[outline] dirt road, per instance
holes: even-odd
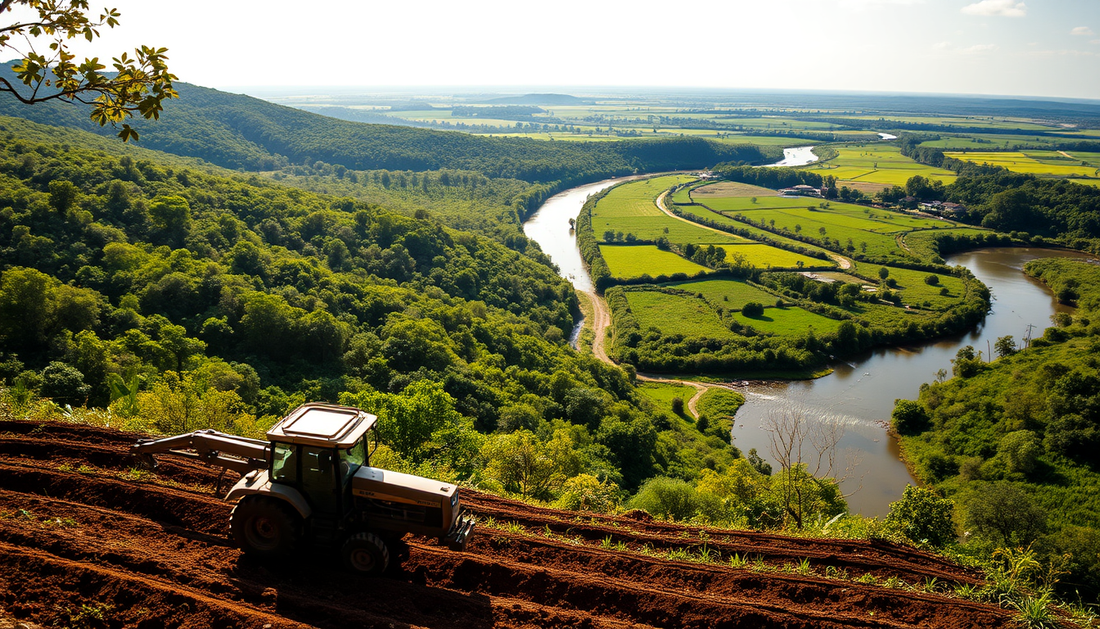
[[[976,582],[975,575],[939,557],[881,541],[811,539],[656,522],[646,517],[592,515],[536,507],[463,489],[462,500],[482,521],[465,552],[448,552],[433,540],[406,537],[399,564],[384,578],[367,578],[343,572],[328,551],[315,551],[265,565],[249,560],[229,544],[226,531],[230,507],[211,491],[219,473],[198,463],[164,456],[155,474],[132,471],[126,449],[138,435],[79,425],[1,421],[0,426],[0,608],[7,617],[48,626],[117,627],[374,628],[603,627],[781,627],[785,628],[848,627],[1014,627],[1007,611],[945,595],[955,584]],[[892,577],[917,586],[936,580],[936,593],[857,582],[856,578],[881,584]]]

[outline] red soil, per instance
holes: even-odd
[[[638,517],[593,515],[539,508],[485,494],[464,491],[462,499],[481,519],[513,524],[505,529],[479,527],[465,552],[450,552],[431,541],[408,536],[398,564],[382,579],[346,574],[327,550],[265,565],[250,561],[231,545],[226,534],[230,506],[213,493],[220,471],[163,455],[155,475],[134,480],[126,450],[139,435],[77,425],[0,422],[0,608],[6,615],[43,624],[94,627],[434,627],[1012,627],[1010,616],[998,608],[949,597],[858,583],[853,578],[870,573],[880,583],[892,577],[917,585],[933,579],[946,591],[952,584],[977,582],[977,576],[943,559],[904,546],[860,541],[792,538],[769,534],[675,525]],[[656,559],[637,552],[644,547],[657,551],[682,548],[727,558],[736,553],[772,568],[765,570]],[[812,572],[804,576],[780,570],[808,559]],[[825,573],[846,573],[849,579],[825,578]],[[602,548],[622,543],[628,550]]]

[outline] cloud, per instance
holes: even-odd
[[[1026,16],[1026,4],[1022,2],[1016,2],[1013,0],[982,0],[979,2],[962,7],[962,12],[969,15],[988,16],[1015,17],[1022,17]]]
[[[960,50],[960,52],[968,54],[979,54],[996,50],[997,46],[992,44],[982,44],[978,45],[973,45],[967,48]]]
[[[1092,36],[1095,34],[1092,29],[1086,26],[1081,26],[1071,29],[1071,35],[1078,36]]]
[[[942,41],[933,45],[932,48],[935,50],[945,50],[950,49],[951,45],[948,41]]]

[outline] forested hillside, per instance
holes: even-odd
[[[568,184],[631,173],[707,167],[720,162],[760,163],[771,159],[782,151],[746,145],[733,145],[692,138],[594,143],[544,142],[518,138],[491,138],[397,126],[364,124],[330,118],[252,98],[178,82],[179,100],[174,100],[158,122],[133,121],[143,146],[179,155],[196,157],[233,170],[271,171],[292,164],[314,165],[318,161],[357,170],[385,169],[417,171],[455,169],[476,171],[486,176]],[[113,132],[89,121],[86,108],[57,102],[25,107],[8,94],[0,94],[0,113],[51,125],[67,126],[113,136]],[[10,73],[10,68],[2,66],[0,73]]]
[[[572,288],[549,267],[486,237],[452,230],[431,219],[406,217],[364,202],[282,186],[254,175],[229,177],[177,163],[158,163],[152,153],[138,151],[139,158],[80,147],[81,133],[69,132],[65,144],[22,139],[11,129],[0,132],[0,373],[15,404],[31,404],[40,395],[59,405],[109,407],[119,426],[170,432],[208,426],[252,435],[303,400],[344,400],[387,415],[388,467],[412,470],[431,464],[434,477],[462,478],[546,499],[557,497],[569,479],[613,497],[616,485],[631,490],[655,473],[693,479],[705,465],[723,465],[734,456],[727,439],[703,435],[656,410],[635,392],[628,373],[572,351],[565,342],[577,308]],[[519,448],[546,458],[537,483],[519,482],[505,463]]]
[[[918,402],[900,400],[894,412],[895,426],[902,435],[903,448],[921,478],[943,490],[959,504],[965,533],[981,548],[1035,545],[1047,559],[1070,554],[1060,567],[1069,572],[1064,587],[1093,594],[1100,590],[1100,477],[1096,452],[1100,444],[1100,364],[1097,360],[1100,330],[1096,320],[1100,299],[1100,268],[1091,263],[1050,257],[1028,263],[1026,271],[1048,284],[1061,300],[1079,306],[1076,315],[1060,314],[1056,324],[1027,348],[1019,348],[1009,336],[997,343],[998,360],[986,362],[970,347],[962,349],[954,361],[954,379],[923,385]]]

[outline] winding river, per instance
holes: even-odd
[[[1051,315],[1064,309],[1043,285],[1021,273],[1025,262],[1040,257],[1084,257],[1070,251],[1018,248],[992,248],[949,256],[947,263],[966,267],[992,290],[994,299],[992,312],[980,326],[968,333],[920,345],[879,349],[837,364],[830,375],[815,380],[756,382],[735,387],[746,396],[746,404],[739,410],[733,432],[734,443],[744,452],[755,447],[762,457],[769,458],[769,434],[761,427],[771,412],[799,408],[813,418],[825,418],[844,429],[838,450],[840,454],[834,472],[842,481],[852,511],[868,516],[883,516],[912,479],[900,457],[897,442],[887,434],[886,427],[896,398],[915,398],[921,383],[933,381],[939,369],[951,370],[951,358],[966,344],[987,355],[996,338],[1011,334],[1020,344],[1031,324],[1034,338],[1051,325]],[[592,291],[592,284],[579,253],[568,219],[576,217],[588,196],[624,180],[612,179],[575,188],[550,198],[524,225],[526,235],[537,242],[578,290]]]

